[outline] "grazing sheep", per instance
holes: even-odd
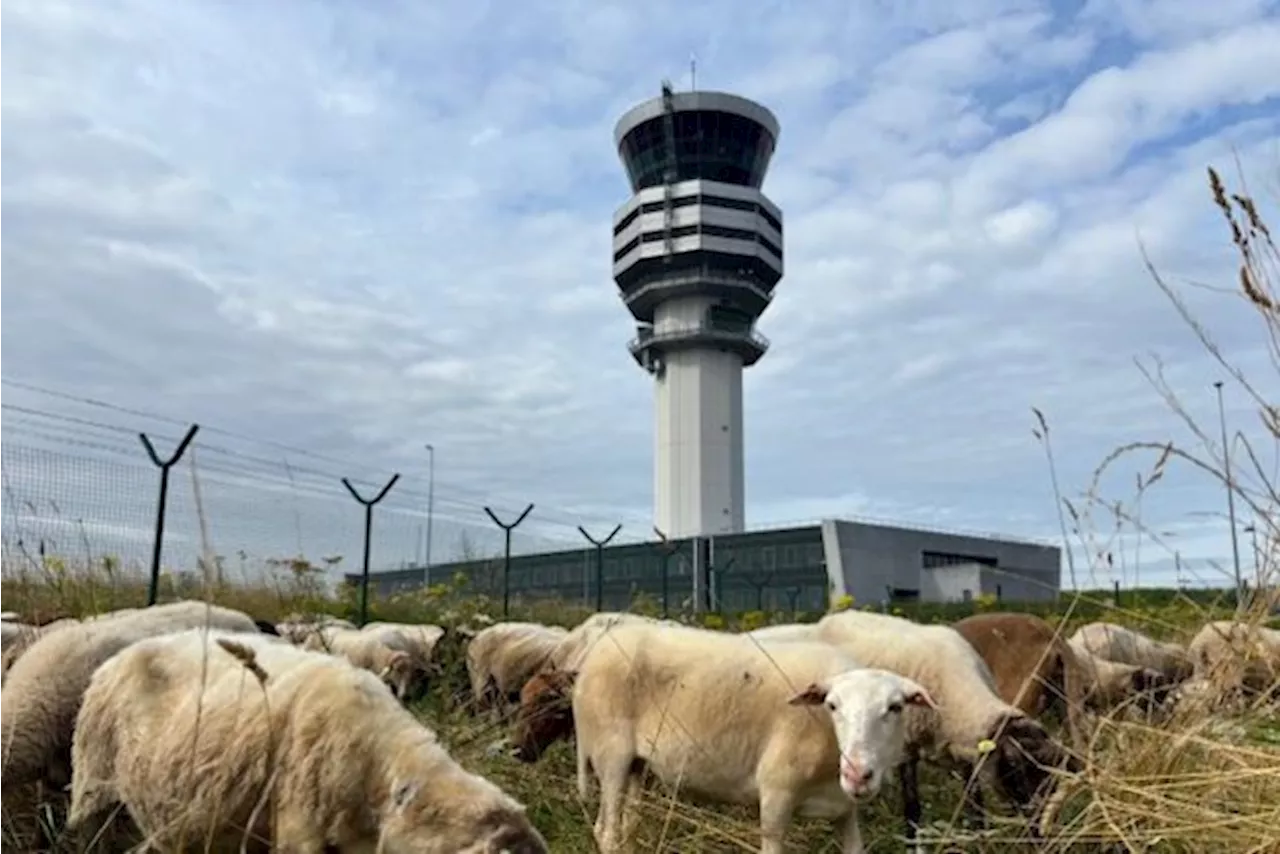
[[[816,635],[816,629],[814,624],[777,624],[756,629],[746,633],[748,635],[762,641],[814,640]]]
[[[3,652],[0,656],[0,680],[5,677],[15,661],[37,640],[41,637],[64,626],[79,625],[81,621],[70,618],[64,618],[40,626],[23,624],[5,624],[20,626],[20,630],[12,636],[6,634],[3,645]]]
[[[358,628],[350,621],[325,614],[304,615],[296,613],[291,613],[275,625],[279,634],[295,644],[303,644],[309,636],[322,628],[344,628],[354,630]]]
[[[526,817],[524,807],[491,782],[460,767],[431,732],[402,707],[377,677],[338,658],[249,636],[193,631],[138,642],[106,663],[94,675],[78,717],[73,751],[75,770],[67,832],[84,840],[121,804],[153,847],[167,851],[208,841],[212,850],[268,850],[320,854],[327,849],[445,854],[546,854],[546,843]]]
[[[1180,644],[1155,640],[1135,630],[1108,622],[1094,622],[1081,627],[1070,637],[1069,642],[1077,652],[1085,652],[1095,657],[1159,671],[1171,687],[1191,677],[1194,668],[1186,649]]]
[[[3,792],[6,798],[15,789],[42,780],[58,788],[70,780],[70,750],[74,723],[84,690],[96,668],[116,653],[143,638],[202,626],[253,634],[260,633],[254,620],[240,612],[199,602],[183,601],[147,608],[66,627],[41,635],[15,663],[6,679],[0,706],[0,745],[3,751]]]
[[[975,649],[952,626],[922,625],[899,617],[859,611],[845,611],[826,615],[815,626],[815,638],[835,645],[867,666],[888,670],[912,679],[925,687],[941,706],[941,715],[907,715],[908,741],[901,776],[908,837],[914,841],[921,817],[917,771],[919,758],[928,758],[957,766],[969,777],[976,766],[980,771],[978,782],[994,788],[1020,810],[1033,807],[1053,774],[1047,769],[1064,764],[1073,771],[1079,766],[1037,721],[999,697],[992,673]],[[976,788],[965,802],[970,809],[980,806],[981,790]]]
[[[853,659],[822,643],[761,644],[736,636],[698,628],[630,624],[613,627],[609,642],[596,645],[582,661],[572,692],[580,794],[586,799],[593,775],[601,786],[595,838],[603,852],[614,852],[629,833],[634,817],[623,804],[639,786],[641,769],[697,800],[758,806],[763,854],[778,854],[794,814],[840,820],[841,850],[847,854],[863,851],[855,800],[876,795],[886,774],[901,761],[904,707],[932,707],[933,701],[921,686],[897,675],[860,668]]]
[[[466,648],[466,667],[470,680],[474,709],[479,712],[491,709],[502,715],[509,703],[518,700],[520,690],[532,675],[544,668],[553,652],[568,633],[564,628],[524,622],[505,622],[492,625],[476,634]]]
[[[1210,622],[1201,628],[1188,645],[1188,652],[1194,664],[1196,681],[1217,686],[1220,699],[1236,695],[1269,695],[1280,691],[1280,630],[1229,620]]]
[[[562,670],[576,668],[585,654],[606,634],[615,626],[637,624],[677,626],[681,624],[667,620],[659,620],[642,615],[625,612],[599,612],[588,617],[564,636],[549,657],[547,663],[553,669]]]
[[[1085,677],[1084,705],[1090,712],[1107,713],[1122,708],[1132,700],[1138,700],[1140,709],[1148,713],[1164,707],[1175,686],[1166,679],[1165,674],[1152,668],[1108,660],[1073,647],[1074,652],[1083,669]]]
[[[1085,746],[1085,735],[1081,718],[1090,681],[1075,653],[1063,637],[1043,619],[1032,614],[1018,613],[991,613],[974,615],[960,620],[952,626],[979,654],[991,672],[999,698],[1032,717],[1040,718],[1052,710],[1066,723],[1071,743],[1080,750]]]
[[[305,650],[327,652],[343,657],[355,666],[370,671],[387,684],[397,698],[403,702],[408,700],[418,684],[425,680],[426,672],[415,657],[411,643],[398,633],[366,633],[358,630],[333,627],[325,627],[307,637],[302,646]]]

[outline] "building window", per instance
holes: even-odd
[[[955,553],[928,551],[922,551],[922,567],[927,569],[966,564],[978,564],[995,568],[998,564],[997,559],[992,557],[960,554]]]

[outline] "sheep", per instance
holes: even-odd
[[[407,648],[421,676],[413,687],[412,697],[417,698],[424,694],[428,687],[428,677],[442,674],[442,664],[437,655],[437,649],[447,633],[443,627],[427,624],[413,624],[389,622],[372,622],[363,626],[360,631],[381,638],[394,648],[400,648],[397,642],[407,644]]]
[[[326,850],[482,854],[547,854],[546,842],[528,819],[523,805],[487,779],[461,768],[430,730],[413,717],[375,676],[337,657],[245,635],[195,631],[141,641],[109,660],[93,675],[76,723],[73,778],[67,833],[84,839],[121,805],[154,848],[168,850],[207,839],[212,850],[240,850],[242,839],[250,849],[316,854]]]
[[[1164,673],[1153,668],[1113,661],[1095,656],[1073,647],[1073,651],[1082,666],[1086,679],[1083,705],[1091,712],[1108,712],[1123,707],[1130,699],[1138,698],[1142,709],[1148,713],[1164,706],[1174,687],[1166,678]]]
[[[543,668],[558,645],[569,633],[562,627],[549,627],[538,623],[504,622],[492,625],[476,634],[466,648],[466,668],[469,676],[474,707],[477,712],[493,709],[499,714],[503,714],[508,703],[517,700],[521,689],[531,676]]]
[[[325,627],[307,637],[302,646],[306,650],[328,652],[346,659],[355,666],[373,672],[391,688],[395,696],[403,702],[408,700],[416,687],[425,678],[425,670],[415,658],[411,643],[400,635],[393,633],[385,635],[344,628]]]
[[[811,640],[815,637],[815,624],[777,624],[753,630],[746,634],[760,641]]]
[[[296,613],[292,613],[276,624],[279,634],[296,644],[303,644],[309,636],[320,629],[326,627],[354,629],[358,628],[350,621],[325,614],[304,615]]]
[[[1188,645],[1187,650],[1195,668],[1194,679],[1200,683],[1217,685],[1224,695],[1270,695],[1280,689],[1280,630],[1231,620],[1211,621],[1201,628]]]
[[[568,632],[548,657],[547,666],[554,670],[575,669],[589,649],[615,626],[642,623],[640,624],[679,626],[675,621],[657,619],[627,612],[598,612],[588,617]]]
[[[1069,642],[1077,652],[1084,652],[1096,657],[1155,670],[1163,674],[1167,683],[1172,686],[1185,680],[1191,676],[1194,668],[1186,649],[1178,643],[1157,641],[1135,630],[1108,622],[1094,622],[1081,627],[1070,637]]]
[[[5,677],[15,661],[37,640],[41,637],[64,626],[79,625],[81,621],[70,618],[64,618],[41,625],[15,624],[5,624],[20,626],[20,630],[11,636],[6,635],[3,645],[3,652],[0,656],[0,680]]]
[[[913,681],[887,672],[861,668],[855,660],[826,644],[804,642],[761,644],[747,638],[695,628],[631,623],[612,627],[609,642],[597,644],[582,660],[571,690],[580,794],[587,799],[593,775],[601,787],[595,835],[602,852],[613,852],[628,834],[633,816],[624,814],[624,802],[638,786],[638,769],[647,768],[661,781],[699,800],[754,805],[759,809],[762,854],[778,854],[794,814],[839,820],[842,852],[863,852],[855,800],[876,795],[887,773],[900,762],[903,745],[903,710],[906,706],[935,707],[927,691]]]
[[[942,707],[942,715],[907,715],[908,741],[901,781],[908,838],[914,841],[921,817],[917,771],[918,761],[923,757],[957,766],[968,775],[976,766],[980,771],[979,782],[992,787],[1022,811],[1034,807],[1051,775],[1047,768],[1065,764],[1069,771],[1079,770],[1079,763],[1050,738],[1042,725],[999,697],[992,673],[975,649],[951,626],[917,624],[900,617],[857,611],[844,611],[826,615],[815,625],[814,638],[834,645],[869,667],[881,668],[906,676],[925,686]],[[965,799],[970,811],[981,805],[981,788]]]
[[[240,612],[199,602],[181,601],[69,626],[44,634],[15,662],[8,675],[0,702],[0,743],[2,758],[4,795],[41,780],[59,788],[70,780],[69,754],[74,723],[83,693],[96,667],[131,644],[147,637],[204,626],[251,634],[261,632],[254,620]]]
[[[1084,749],[1085,735],[1081,720],[1086,698],[1091,682],[1074,651],[1060,634],[1044,620],[1032,614],[1018,613],[975,614],[951,625],[979,654],[991,672],[999,699],[1038,719],[1052,710],[1065,722],[1071,742],[1077,749]]]

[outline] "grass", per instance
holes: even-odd
[[[1025,823],[1000,814],[996,803],[986,831],[966,830],[957,819],[961,784],[935,768],[921,769],[928,850],[988,852],[1039,850],[1049,852],[1280,852],[1280,708],[1276,700],[1256,699],[1222,710],[1188,705],[1159,723],[1119,714],[1097,720],[1080,776],[1064,781],[1044,840],[1032,844]],[[1157,547],[1163,541],[1140,518],[1141,499],[1173,466],[1184,465],[1209,474],[1234,492],[1240,511],[1254,519],[1262,544],[1261,588],[1275,590],[1280,560],[1276,489],[1258,451],[1249,446],[1230,471],[1206,431],[1194,422],[1156,373],[1151,380],[1201,444],[1179,446],[1166,441],[1136,442],[1119,449],[1101,464],[1093,485],[1081,499],[1059,498],[1064,536],[1089,558],[1087,571],[1106,570],[1122,529],[1142,530]],[[591,852],[594,806],[578,803],[571,745],[559,744],[536,765],[524,765],[493,748],[506,728],[469,716],[437,689],[414,708],[464,765],[489,777],[524,802],[554,851]],[[1082,594],[1049,606],[981,601],[965,606],[900,605],[894,610],[923,622],[950,622],[976,610],[1029,610],[1047,617],[1067,634],[1084,622],[1103,619],[1135,627],[1155,637],[1186,641],[1205,621],[1236,616],[1259,623],[1270,619],[1264,596],[1237,604],[1234,594],[1142,590],[1115,599],[1109,592]],[[1261,389],[1275,389],[1280,369],[1280,308],[1276,290],[1277,252],[1251,198],[1229,192],[1211,170],[1210,189],[1241,260],[1236,296],[1255,312],[1277,372],[1268,383],[1253,383],[1228,363],[1208,332],[1190,316],[1178,291],[1151,268],[1152,274],[1209,353],[1257,403],[1258,415],[1273,441],[1280,446],[1280,408]],[[4,568],[3,607],[40,623],[62,616],[79,616],[145,603],[145,582],[110,561],[82,562],[43,556]],[[655,791],[644,796],[637,850],[694,853],[758,851],[757,821],[747,811],[689,804]],[[355,614],[354,590],[324,594],[304,561],[262,581],[207,587],[184,575],[163,577],[160,598],[204,598],[276,621],[293,612],[322,612],[349,617]],[[491,598],[448,585],[372,601],[370,619],[459,625],[496,612]],[[868,851],[901,850],[901,804],[895,786],[860,810]],[[29,835],[33,824],[50,822],[51,800],[24,814],[8,799],[4,805],[4,850],[39,850]],[[1109,469],[1137,455],[1148,459],[1134,497],[1124,502],[1103,498],[1099,486]],[[565,603],[517,601],[511,617],[572,626],[589,611]],[[797,822],[787,838],[791,851],[836,851],[831,827],[824,822]],[[732,630],[792,620],[793,615],[756,613],[699,617],[704,625]],[[1057,490],[1048,421],[1038,413],[1034,434],[1042,441]],[[1103,511],[1116,520],[1110,531],[1097,520]],[[1076,577],[1075,548],[1068,548],[1071,576]],[[454,678],[462,662],[444,662]],[[636,610],[652,612],[651,603],[640,602]]]

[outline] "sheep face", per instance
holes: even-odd
[[[574,725],[571,702],[571,694],[576,674],[568,671],[552,670],[534,675],[523,687],[521,691],[514,732],[515,756],[523,762],[535,762],[547,748],[562,738],[572,735]]]
[[[388,686],[396,697],[403,702],[407,701],[414,690],[425,678],[425,674],[407,653],[397,650],[387,655],[379,671],[379,676]]]
[[[823,705],[831,714],[840,751],[839,782],[843,791],[851,798],[870,797],[877,794],[886,776],[903,761],[905,737],[904,710],[912,705],[936,710],[937,706],[927,691],[915,681],[890,672],[876,669],[857,669],[840,674],[823,684],[813,684],[789,701],[792,705]]]
[[[452,792],[432,791],[414,780],[396,786],[392,792],[390,814],[384,818],[378,850],[390,854],[549,854],[545,840],[528,819],[522,807],[503,797],[504,804],[491,802],[488,792]],[[449,794],[467,799],[467,806],[455,803],[442,810],[442,794],[447,800]]]
[[[999,730],[999,737],[992,740],[996,747],[994,762],[983,767],[991,769],[996,787],[1007,800],[1018,807],[1026,807],[1032,804],[1053,776],[1054,767],[1063,767],[1069,771],[1078,771],[1081,767],[1078,760],[1051,738],[1041,724],[1025,715],[1017,714],[1004,717],[994,728],[993,737]]]

